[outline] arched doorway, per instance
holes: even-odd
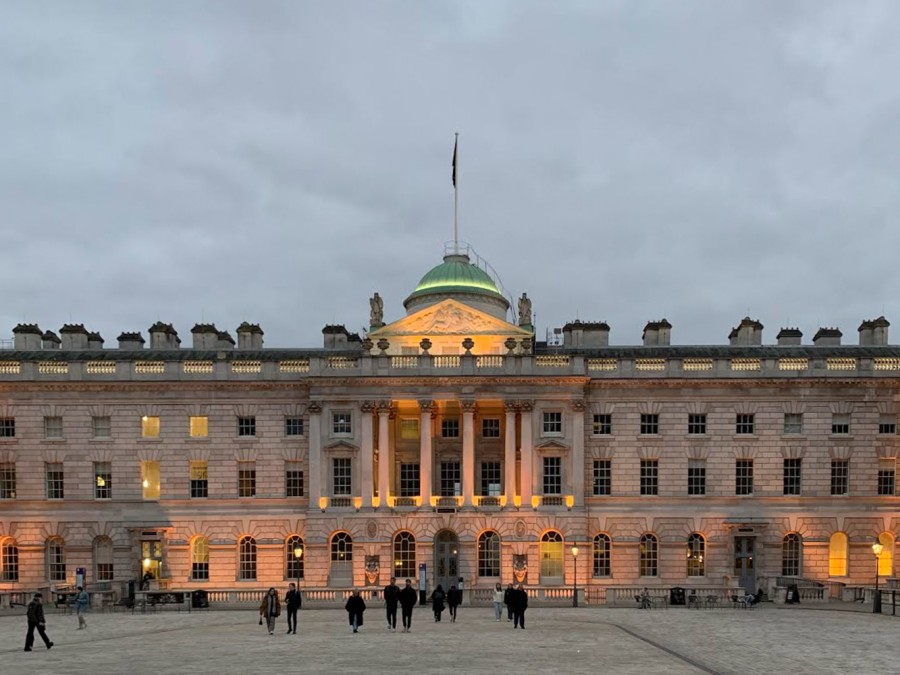
[[[441,583],[445,591],[451,586],[458,583],[459,569],[459,542],[457,534],[449,530],[443,530],[435,536],[434,545],[434,587]]]

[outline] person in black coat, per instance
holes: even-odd
[[[407,577],[404,588],[399,593],[399,601],[402,612],[402,624],[405,633],[411,631],[411,622],[413,610],[418,600],[418,594],[412,585],[411,580]]]
[[[354,590],[347,602],[345,608],[348,613],[349,624],[352,628],[352,633],[357,633],[359,627],[363,625],[363,614],[366,608],[365,602],[361,596],[359,590]]]
[[[448,606],[451,618],[451,622],[455,622],[457,614],[457,607],[461,604],[462,594],[454,584],[447,593],[447,606]]]
[[[433,610],[436,623],[441,621],[441,615],[445,607],[445,603],[446,595],[440,583],[433,592],[431,597]]]
[[[512,607],[514,623],[514,628],[520,627],[524,630],[524,617],[528,604],[528,599],[527,592],[521,583],[517,589],[513,590],[512,597]]]
[[[297,613],[302,605],[302,599],[300,591],[296,587],[295,583],[290,583],[288,591],[285,596],[284,602],[287,612],[288,634],[296,634],[297,622]]]
[[[389,630],[395,633],[396,627],[397,609],[401,590],[396,584],[396,577],[390,577],[390,584],[385,587],[383,591],[383,595],[385,603],[387,621]]]
[[[34,642],[34,633],[35,628],[44,642],[48,650],[55,644],[50,640],[45,631],[45,620],[42,602],[42,593],[35,593],[32,600],[27,607],[27,628],[26,641],[24,651],[31,652]]]
[[[507,620],[512,622],[513,614],[513,595],[515,591],[514,585],[510,583],[507,587],[504,593],[504,603],[507,609]]]

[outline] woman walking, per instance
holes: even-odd
[[[271,587],[263,598],[259,609],[260,617],[260,625],[265,619],[269,635],[274,635],[275,620],[280,614],[280,601],[275,587]]]
[[[497,622],[501,621],[505,594],[501,583],[498,582],[495,587],[493,594],[493,600],[494,604],[495,616]]]
[[[75,609],[78,620],[78,630],[85,629],[87,625],[84,615],[88,608],[90,603],[89,594],[82,586],[77,586],[77,593],[73,604]]]
[[[431,597],[432,601],[432,606],[436,623],[441,621],[441,615],[445,607],[444,603],[446,596],[441,584],[438,584]]]
[[[515,592],[514,586],[511,582],[505,590],[504,595],[504,603],[507,609],[507,621],[512,621],[513,615],[513,600]]]
[[[357,633],[359,627],[363,625],[363,614],[366,608],[366,605],[358,589],[355,589],[352,594],[348,599],[345,608],[348,613],[349,622],[353,633]]]
[[[447,606],[448,606],[451,618],[451,622],[455,622],[457,615],[457,607],[461,604],[462,594],[454,584],[447,593]]]

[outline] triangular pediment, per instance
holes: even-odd
[[[447,335],[470,337],[482,335],[521,338],[531,337],[532,333],[519,327],[452,299],[448,299],[423,309],[413,314],[373,331],[369,335],[370,339],[388,338],[395,336],[418,336],[425,337]]]
[[[343,440],[337,440],[325,446],[325,450],[333,451],[337,450],[356,451],[358,450],[358,447],[347,441]]]
[[[541,450],[545,451],[550,450],[567,450],[569,446],[557,440],[547,440],[535,446],[535,450]]]

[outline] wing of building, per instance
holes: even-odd
[[[417,578],[423,567],[427,586],[463,584],[470,602],[488,601],[495,583],[526,583],[535,601],[571,601],[574,587],[587,602],[629,602],[644,585],[658,592],[677,586],[719,596],[764,588],[773,594],[795,582],[814,600],[874,583],[876,563],[881,577],[891,578],[900,519],[895,481],[900,348],[888,344],[888,322],[882,317],[861,323],[858,344],[843,345],[840,330],[825,327],[806,345],[797,329],[782,329],[774,344],[763,344],[761,324],[746,317],[718,346],[672,346],[668,320],[649,322],[638,345],[609,345],[609,325],[576,321],[564,327],[558,347],[535,340],[527,297],[515,312],[489,273],[454,250],[405,298],[406,315],[386,324],[376,293],[367,336],[352,335],[342,326],[325,326],[323,348],[266,349],[261,327],[243,322],[233,338],[213,325],[197,324],[187,348],[173,326],[157,322],[148,334],[122,332],[114,349],[80,325],[65,325],[58,334],[21,324],[0,356],[0,600],[7,602],[21,592],[70,586],[81,580],[110,601],[132,593],[207,589],[213,601],[233,601],[298,578],[310,598],[341,597],[315,591],[383,586],[390,576]],[[872,543],[884,545],[877,563]]]

